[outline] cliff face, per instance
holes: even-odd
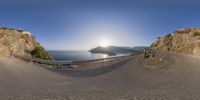
[[[151,47],[158,50],[165,51],[171,51],[176,52],[187,53],[191,54],[198,55],[200,56],[200,28],[192,28],[190,29],[181,29],[167,35],[163,37],[159,37],[154,43],[152,43]]]
[[[39,43],[38,43],[34,37],[32,37],[30,33],[26,31],[21,30],[17,30],[8,28],[2,28],[1,26],[0,31],[0,56],[8,56],[13,54],[16,55],[27,56],[31,56],[31,52],[37,47],[41,47]]]

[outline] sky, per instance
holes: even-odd
[[[187,28],[200,27],[200,1],[196,0],[1,0],[0,7],[0,26],[26,30],[31,32],[33,36],[35,36],[42,46],[49,50],[88,50],[102,44],[106,43],[110,45],[121,46],[128,46],[132,47],[137,46],[148,46],[160,36],[162,36],[181,28]]]

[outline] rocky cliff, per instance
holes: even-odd
[[[158,39],[153,43],[152,43],[151,47],[158,50],[166,51],[170,51],[182,53],[187,53],[196,55],[200,56],[200,28],[192,28],[190,29],[180,29],[174,32],[162,37],[158,37]]]
[[[42,48],[42,47],[31,34],[30,32],[22,30],[18,30],[4,27],[1,27],[0,30],[0,56],[5,56],[16,55],[27,56],[31,56],[32,52],[37,48]],[[44,54],[47,52],[43,51],[39,53]],[[32,56],[34,56],[33,54]]]

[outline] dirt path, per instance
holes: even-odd
[[[128,60],[115,64],[106,67],[102,69],[94,69],[68,72],[67,70],[66,73],[58,71],[54,72],[39,66],[27,63],[15,58],[5,57],[0,58],[0,100],[199,100],[200,96],[200,58],[194,56],[169,53],[167,56],[171,61],[166,65],[164,69],[160,70],[154,70],[147,68],[143,66],[141,58],[138,56]]]

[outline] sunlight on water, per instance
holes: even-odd
[[[68,60],[81,60],[94,59],[107,58],[110,56],[106,54],[93,54],[87,51],[49,51],[47,52],[55,58],[55,60],[61,60],[59,61]]]

